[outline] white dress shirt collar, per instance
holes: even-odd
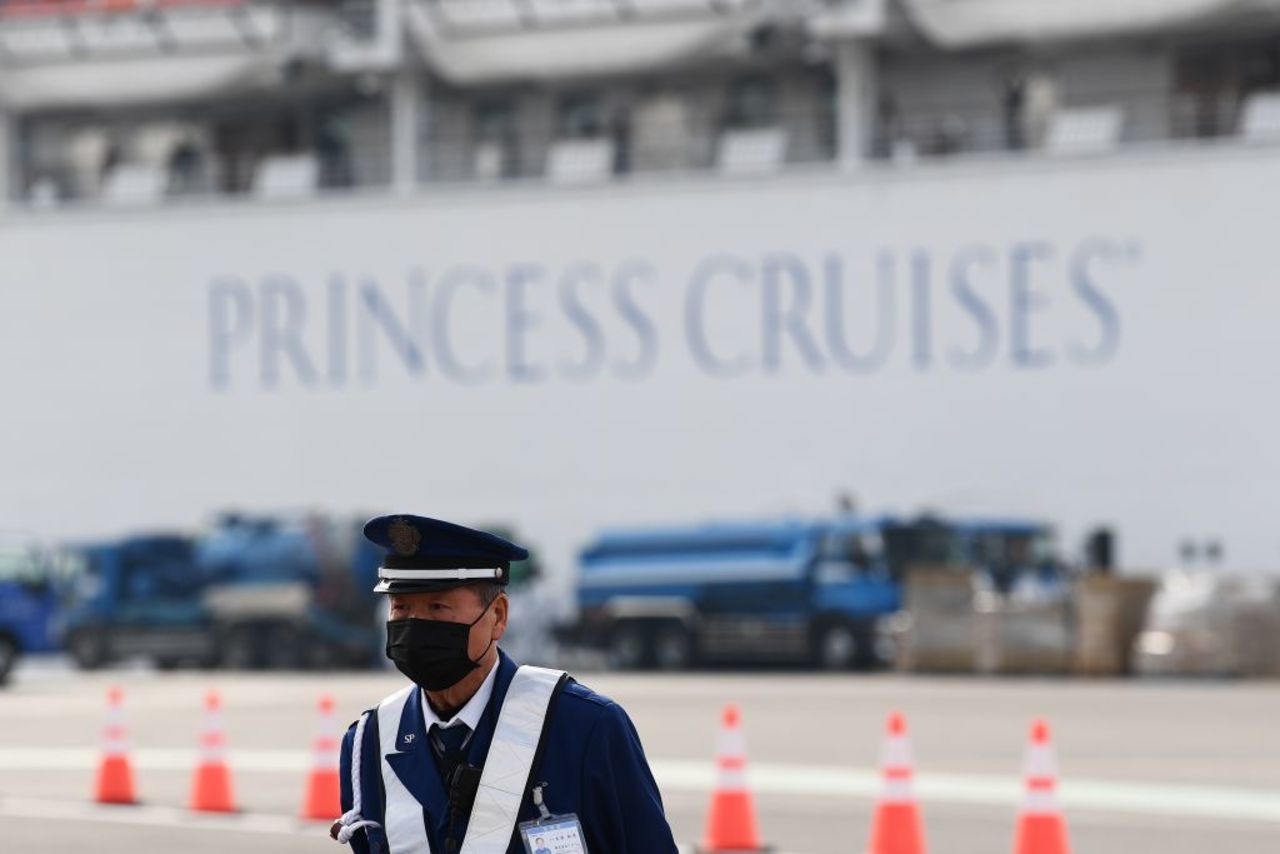
[[[424,718],[424,728],[429,734],[433,725],[438,725],[444,730],[459,724],[465,724],[472,732],[476,730],[491,698],[497,674],[499,659],[495,657],[494,662],[480,687],[467,703],[448,721],[441,720],[429,703],[425,690],[422,693],[422,703]]]

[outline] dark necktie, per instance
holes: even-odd
[[[454,780],[455,771],[465,762],[465,747],[471,732],[470,728],[464,724],[460,723],[448,728],[433,724],[431,731],[431,741],[438,767],[449,795],[450,811],[449,832],[445,851],[452,854],[457,851],[458,845],[455,833],[464,809],[455,789]]]
[[[454,771],[465,759],[465,746],[471,733],[471,729],[462,723],[446,728],[434,724],[431,731],[432,744],[444,781],[448,784]]]

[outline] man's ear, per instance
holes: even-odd
[[[495,642],[501,639],[505,632],[507,626],[509,601],[505,592],[500,592],[494,602],[492,608],[495,618],[493,636]]]

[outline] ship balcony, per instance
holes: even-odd
[[[1115,103],[1067,106],[1027,123],[994,113],[884,116],[868,129],[865,152],[854,162],[842,158],[834,115],[817,103],[806,109],[791,108],[752,120],[731,116],[689,115],[674,98],[641,104],[625,118],[595,116],[580,103],[570,103],[558,121],[542,116],[525,128],[506,120],[490,101],[471,114],[445,104],[431,105],[440,119],[414,145],[410,193],[462,187],[584,187],[701,177],[723,180],[742,180],[791,173],[907,173],[914,169],[945,169],[951,164],[980,163],[991,169],[1007,164],[1091,159],[1099,162],[1132,154],[1216,146],[1280,146],[1280,94],[1259,93],[1230,110],[1208,115],[1191,102],[1169,104],[1165,120],[1153,126],[1140,122]],[[150,206],[238,198],[262,201],[300,200],[407,189],[394,184],[388,115],[383,113],[366,120],[327,123],[361,128],[363,144],[315,131],[298,135],[290,145],[232,150],[225,148],[227,135],[194,122],[146,124],[125,146],[121,137],[75,125],[77,133],[57,143],[56,136],[29,128],[24,137],[35,142],[17,157],[20,177],[12,200],[25,208]]]

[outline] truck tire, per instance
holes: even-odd
[[[304,670],[323,672],[341,670],[368,669],[376,663],[370,650],[349,647],[311,635],[303,635],[300,641],[299,650],[300,661],[299,667]]]
[[[0,685],[7,683],[18,658],[19,654],[18,644],[11,638],[0,635]]]
[[[653,656],[652,637],[643,625],[635,623],[625,623],[615,627],[610,634],[608,646],[608,663],[611,669],[630,670],[643,669],[651,666]]]
[[[103,666],[108,660],[107,638],[104,631],[97,629],[83,629],[75,632],[67,639],[67,650],[78,668],[82,670],[95,670]]]
[[[272,627],[260,633],[261,648],[260,655],[265,667],[270,670],[298,670],[304,667],[304,639],[301,633],[290,625],[281,624]]]
[[[837,621],[824,624],[815,632],[814,643],[814,664],[824,671],[838,671],[851,670],[862,661],[865,654],[863,648],[862,637],[855,626],[847,622]]]
[[[653,657],[658,668],[668,671],[686,670],[694,664],[693,638],[683,625],[669,624],[658,627],[653,636]]]
[[[257,649],[257,633],[251,625],[234,626],[225,632],[219,644],[219,661],[222,668],[232,670],[246,670],[258,668]]]

